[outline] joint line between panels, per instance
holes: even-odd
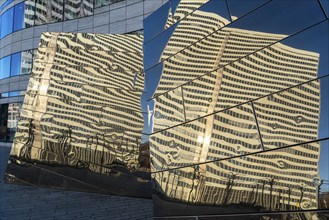
[[[328,15],[323,6],[321,0],[317,0],[320,6],[323,13],[328,20]]]
[[[251,103],[251,105],[253,113],[255,120],[255,121],[257,128],[258,133],[261,144],[262,149],[263,151],[265,150],[262,137],[259,124],[258,122],[257,115],[255,110],[253,101],[249,102]]]
[[[225,2],[229,16],[230,16],[230,21],[233,22],[232,19],[233,16],[231,12],[229,7],[228,0],[225,0]],[[267,2],[263,4],[269,3]],[[254,8],[254,10],[255,10],[255,9]]]
[[[326,75],[312,79],[308,81],[300,83],[295,85],[278,91],[261,96],[254,99],[249,100],[232,106],[221,110],[215,111],[211,113],[191,120],[186,122],[180,123],[171,127],[163,129],[164,130],[157,131],[153,133],[147,135],[151,136],[152,135],[158,133],[186,124],[197,120],[203,118],[207,117],[211,115],[223,112],[227,110],[241,106],[248,103],[253,102],[266,97],[283,92],[297,87],[302,85],[307,84],[311,82],[316,80],[320,80],[323,78],[329,77],[329,74],[326,74]]]
[[[179,169],[191,167],[201,165],[217,162],[233,159],[241,157],[250,156],[258,154],[262,154],[265,153],[279,150],[288,148],[295,147],[307,144],[329,140],[329,137],[325,137],[327,138],[323,138],[306,142],[300,143],[295,144],[283,147],[277,148],[261,151],[249,153],[242,155],[238,155],[225,158],[218,159],[210,161],[208,161],[200,163],[190,164],[178,167],[167,169],[160,171],[151,172],[151,174],[161,173],[163,172],[177,170]]]
[[[182,97],[183,108],[184,114],[184,121],[186,122],[187,121],[186,116],[185,104],[184,95],[184,87],[183,86],[181,87]]]
[[[266,0],[268,1],[258,6],[245,14],[244,14],[236,20],[238,20],[245,17],[251,13],[255,11],[260,8],[274,0]],[[186,16],[180,20],[171,25],[172,26],[184,20],[189,16],[193,14],[194,14],[195,10],[196,11],[208,3],[208,2],[202,5],[198,8],[194,10]],[[159,36],[163,33],[170,28],[170,27],[158,34],[153,37],[146,42],[143,42],[143,45],[147,44],[149,42],[155,38]],[[208,35],[204,36],[207,37],[221,29],[221,28],[226,27],[226,25],[222,27]],[[191,46],[189,46],[179,51],[175,54],[169,57],[169,58],[175,55],[183,50]],[[155,65],[149,68],[150,69],[157,65]],[[236,21],[232,21],[232,22],[228,24],[228,25],[234,22]],[[231,15],[230,13],[229,11],[229,15]],[[193,42],[192,46],[194,44]],[[228,3],[227,6],[228,8]],[[216,1],[218,0],[214,0]]]
[[[148,101],[152,100],[171,91],[176,89],[189,83],[199,79],[215,71],[230,65],[241,60],[250,56],[258,52],[268,48],[278,43],[282,43],[280,42],[283,41],[290,38],[290,37],[294,37],[296,35],[300,34],[300,33],[312,28],[317,25],[322,24],[320,23],[328,21],[328,18],[325,19],[312,25],[297,32],[292,34],[287,37],[283,38],[264,47],[256,50],[255,51],[237,59],[231,62],[214,69],[204,74],[197,77],[192,80],[186,82],[182,84],[167,91],[153,97],[147,100]],[[161,64],[163,62],[162,60]],[[203,39],[205,39],[204,37]]]

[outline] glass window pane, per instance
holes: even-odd
[[[21,29],[24,28],[24,4],[23,2],[15,6],[14,13],[14,30],[12,31],[16,31]]]
[[[22,103],[10,103],[8,107],[8,112],[7,129],[8,127],[7,134],[7,142],[12,142],[14,138],[17,127],[17,125],[19,120],[21,107],[22,107]]]
[[[45,0],[37,0],[36,3],[36,7],[35,5],[36,11],[35,24],[38,25],[53,22],[62,21],[63,19],[63,0],[55,0],[51,1]]]
[[[276,148],[284,147],[292,145],[316,140],[320,138],[329,138],[328,125],[328,119],[327,115],[328,111],[328,100],[326,96],[328,96],[328,83],[329,75],[319,80],[315,80],[281,92],[265,97],[254,102],[255,111],[256,113],[261,135],[266,150]]]
[[[78,18],[80,17],[81,9],[81,0],[66,0],[65,2],[64,19],[67,20]]]
[[[13,54],[11,60],[11,69],[10,76],[14,76],[22,74],[21,73],[21,53],[15,53],[17,54]]]
[[[201,163],[218,159],[222,159],[234,156],[250,153],[259,152],[263,150],[263,146],[259,134],[251,102],[246,104],[204,117],[197,120],[162,131],[151,135],[151,146],[152,156],[155,157],[153,161],[159,168],[164,165],[168,168],[172,168],[197,163]],[[155,117],[155,126],[162,121]],[[159,109],[156,105],[156,111]]]
[[[13,22],[14,8],[10,8],[0,17],[2,17],[1,22],[1,33],[0,38],[2,38],[7,35],[11,33],[13,30]]]
[[[61,21],[63,20],[63,12],[64,4],[64,0],[54,0],[52,1],[51,2],[52,21],[54,22]]]
[[[35,9],[35,25],[39,25],[47,23],[51,21],[51,1],[45,0],[36,0]]]
[[[81,8],[82,12],[81,17],[84,16],[88,16],[93,14],[93,0],[82,0],[82,4]]]
[[[11,56],[7,56],[3,58],[0,61],[0,67],[1,65],[0,74],[0,79],[6,78],[10,76],[10,68],[11,60]]]
[[[30,51],[23,51],[21,55],[21,74],[30,74],[32,69],[33,59],[33,50],[28,50]]]
[[[183,102],[183,96],[182,89],[183,88],[179,87],[178,88],[155,98],[155,103],[156,107],[155,108],[156,110],[154,114],[155,119],[154,128],[154,132],[170,127],[176,124],[181,123],[185,121],[185,114]]]
[[[34,20],[35,8],[35,4],[34,0],[28,0],[26,1],[25,2],[24,16],[24,20],[25,26],[26,28],[34,26]]]

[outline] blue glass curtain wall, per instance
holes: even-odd
[[[10,77],[17,76],[17,75],[30,74],[32,70],[33,56],[33,51],[35,50],[27,50],[29,51],[24,51],[9,55],[0,59],[0,80],[3,79]]]
[[[41,25],[49,23],[58,22],[65,20],[75,19],[81,17],[93,15],[94,3],[92,0],[54,0],[50,1],[46,0],[26,0],[6,10],[0,17],[0,39],[14,32],[22,29],[31,27],[35,25]],[[7,1],[1,6],[0,11],[4,9],[11,1]]]

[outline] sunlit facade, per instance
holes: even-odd
[[[199,5],[190,12],[173,19],[175,11],[179,12],[197,2],[181,1],[177,5],[168,4],[168,15],[163,29],[144,41],[146,82],[154,76],[159,80],[153,85],[146,84],[149,99],[150,119],[150,143],[155,209],[155,216],[160,218],[168,216],[180,218],[191,216],[217,215],[218,219],[222,215],[239,213],[313,210],[326,209],[326,195],[328,188],[324,183],[328,184],[328,169],[322,165],[327,161],[327,147],[328,130],[323,111],[328,102],[323,96],[327,92],[328,68],[324,63],[328,55],[317,42],[307,46],[302,45],[312,33],[328,24],[326,15],[314,20],[317,26],[308,28],[307,23],[300,21],[301,27],[278,28],[275,23],[282,19],[294,19],[287,13],[286,18],[264,17],[262,26],[252,19],[270,13],[272,7],[292,7],[296,10],[306,10],[301,7],[294,6],[292,2],[285,3],[277,1],[264,4],[254,4],[255,9],[239,14],[235,14],[237,5],[229,1],[214,1],[199,1]],[[322,216],[310,212],[296,215],[296,219],[311,218],[318,219]],[[320,13],[321,5],[317,2],[308,1],[309,7]],[[325,31],[327,35],[318,37],[320,42],[324,43],[329,31]],[[155,53],[151,49],[157,44],[162,46]],[[157,17],[166,18],[160,8]],[[306,28],[298,35],[291,35],[299,29]],[[152,21],[145,20],[145,32],[149,32],[147,24]]]
[[[1,47],[0,64],[0,141],[13,142],[5,178],[6,183],[20,183],[80,191],[153,199],[155,219],[269,219],[320,220],[329,218],[329,117],[329,89],[328,42],[329,36],[328,3],[324,0],[259,0],[249,1],[227,0],[94,0],[82,0],[26,1],[17,3],[7,0],[0,8],[0,23],[13,22],[12,28],[0,28]],[[32,47],[6,50],[10,37],[33,28]],[[10,82],[19,77],[26,83],[16,89]],[[41,25],[47,25],[48,29],[41,35]],[[16,96],[22,97],[14,102]],[[72,28],[64,29],[72,24]]]
[[[78,172],[87,173],[92,172],[96,179],[119,182],[129,178],[131,186],[141,184],[139,191],[134,192],[134,187],[128,186],[120,188],[107,186],[100,183],[93,183],[96,191],[108,191],[114,194],[133,195],[143,195],[147,197],[150,192],[147,172],[142,178],[136,172],[142,173],[148,171],[148,167],[139,163],[141,139],[143,126],[143,117],[140,106],[140,98],[143,91],[144,83],[142,61],[142,45],[143,37],[135,35],[120,35],[65,33],[43,33],[33,64],[33,69],[21,112],[18,126],[10,156],[10,163],[7,168],[7,182],[26,182],[38,185],[46,184],[39,182],[39,176],[33,176],[33,171],[42,168],[59,175],[54,175],[53,179],[57,179],[56,183],[49,182],[49,187],[76,189],[74,185],[65,184],[65,178],[76,178],[85,184],[91,184],[92,180],[83,176],[75,177],[74,169],[79,168]],[[110,179],[109,173],[116,173],[117,178]],[[27,169],[22,164],[35,164]],[[141,180],[139,184],[137,178]]]
[[[80,33],[125,34],[123,33],[143,34],[142,20],[168,0],[153,1],[143,0],[50,0],[0,0],[0,7],[0,105],[2,105],[0,114],[4,116],[0,120],[0,147],[6,146],[10,147],[13,140],[16,128],[11,127],[13,119],[9,123],[7,118],[8,112],[8,105],[22,105],[30,76],[33,68],[33,61],[41,36],[42,32],[57,32]],[[15,124],[20,119],[17,116]]]

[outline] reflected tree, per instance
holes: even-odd
[[[228,203],[229,197],[232,191],[232,187],[234,186],[234,180],[236,179],[236,175],[235,173],[231,173],[228,177],[228,178],[224,194],[224,201],[223,199],[222,205],[226,205]]]

